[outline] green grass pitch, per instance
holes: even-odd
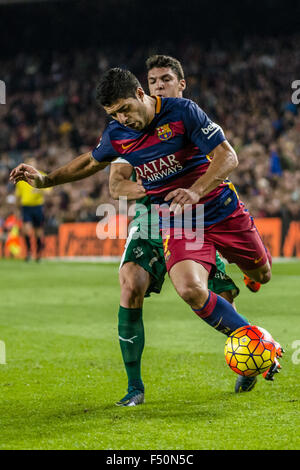
[[[0,260],[0,338],[6,345],[6,365],[0,365],[0,449],[150,449],[155,450],[174,449],[296,449],[300,447],[299,427],[300,373],[300,262],[274,264],[272,281],[256,294],[250,293],[243,285],[240,272],[232,266],[229,270],[242,291],[236,302],[239,311],[253,323],[268,329],[286,350],[282,370],[273,383],[267,382],[260,377],[256,389],[249,393],[237,395],[233,393],[236,376],[225,363],[223,351],[226,338],[199,319],[177,295],[167,279],[161,294],[145,300],[144,316],[146,339],[143,363],[143,375],[146,387],[146,404],[133,408],[116,408],[113,403],[124,395],[126,390],[126,379],[119,348],[117,330],[117,313],[119,301],[118,273],[117,264],[103,264],[44,262],[40,264]]]

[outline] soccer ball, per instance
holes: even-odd
[[[276,347],[272,336],[265,330],[256,326],[251,326],[250,325],[241,327],[233,332],[227,339],[224,350],[226,362],[233,371],[241,375],[251,377],[256,376],[264,372],[270,368],[274,361],[276,356]]]

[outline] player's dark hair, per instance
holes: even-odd
[[[99,104],[103,106],[110,106],[114,103],[120,99],[124,99],[132,97],[136,99],[136,91],[138,87],[141,87],[141,85],[137,78],[129,70],[125,70],[120,68],[112,68],[105,72],[101,78],[97,86],[96,91],[96,99]]]
[[[147,71],[148,71],[154,68],[171,68],[171,69],[176,75],[178,79],[179,80],[184,79],[184,74],[182,66],[180,62],[176,59],[170,56],[156,54],[158,55],[153,55],[149,57],[146,61],[146,65]]]

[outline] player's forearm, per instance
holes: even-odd
[[[80,180],[85,178],[94,174],[106,166],[106,164],[100,164],[94,160],[90,152],[89,153],[83,154],[73,160],[67,164],[59,168],[44,176],[43,185],[44,188],[50,187],[63,184]]]
[[[221,184],[238,165],[238,159],[236,154],[234,150],[229,145],[223,146],[215,151],[213,159],[208,168],[205,174],[200,177],[192,186],[190,189],[200,194],[201,198],[205,197],[208,194]]]
[[[135,182],[123,179],[119,181],[110,181],[110,193],[113,199],[118,199],[120,196],[129,198],[127,200],[136,200],[141,198],[145,196],[145,191],[142,186]]]

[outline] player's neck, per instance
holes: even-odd
[[[156,112],[156,100],[155,98],[148,95],[145,95],[145,101],[147,116],[148,119],[147,126],[151,123],[155,116]]]

